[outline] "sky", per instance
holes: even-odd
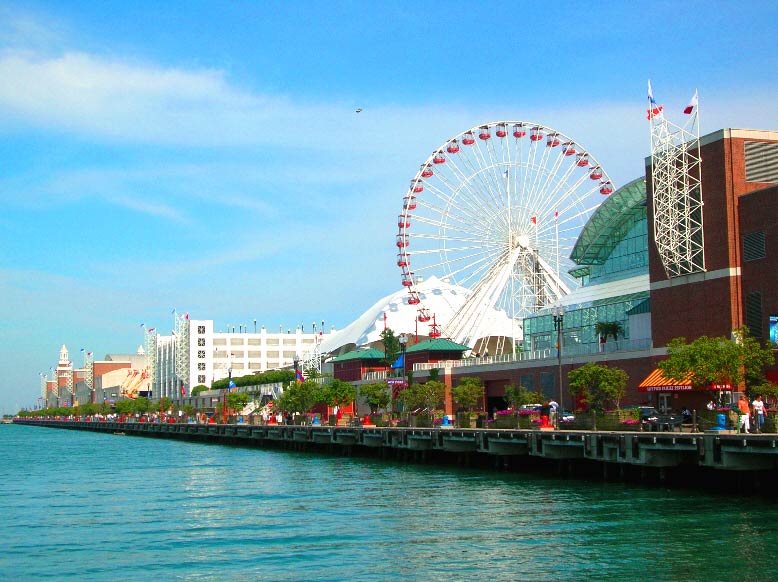
[[[293,328],[316,320],[342,329],[380,298],[401,288],[394,242],[403,195],[421,163],[443,143],[470,127],[498,120],[535,121],[571,136],[595,155],[618,187],[642,174],[650,143],[645,111],[648,78],[657,101],[679,115],[697,88],[702,134],[728,127],[778,130],[778,2],[601,2],[584,5],[533,1],[450,1],[445,3],[326,1],[44,1],[0,2],[0,346],[0,413],[34,405],[40,393],[40,373],[56,365],[61,344],[67,344],[76,367],[82,366],[81,347],[96,354],[133,353],[144,340],[140,323],[169,334],[173,308],[196,319],[213,319],[216,331],[239,325]]]

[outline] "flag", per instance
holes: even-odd
[[[142,328],[146,327],[145,326],[145,323],[141,323],[140,326]]]
[[[180,390],[181,391],[181,395],[184,396],[186,395],[185,385],[182,382]]]
[[[149,328],[148,331],[148,333],[152,334],[154,333],[156,329],[154,328]]]
[[[190,316],[189,318],[189,314],[188,311],[185,315],[185,319],[188,320],[189,320]]]
[[[531,219],[531,221],[533,225],[537,225],[537,218],[536,216],[532,216]]]
[[[691,114],[695,107],[697,107],[698,103],[698,93],[696,89],[695,92],[689,103],[682,113],[687,114]]]
[[[559,215],[558,211],[555,211],[554,215],[554,219],[557,220],[559,216]]]
[[[655,116],[659,116],[662,112],[663,110],[663,106],[656,106],[649,109],[647,109],[647,119],[650,120],[654,118]]]
[[[175,314],[176,310],[174,307],[171,311],[171,314]]]
[[[305,380],[303,375],[301,371],[299,370],[295,370],[295,374],[297,383],[299,384],[304,382]]]
[[[648,91],[649,107],[647,110],[647,119],[650,120],[654,117],[659,115],[662,113],[663,107],[657,105],[653,95],[653,92],[650,80],[648,80]]]

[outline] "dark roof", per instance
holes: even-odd
[[[449,339],[441,338],[423,340],[406,349],[406,353],[422,352],[426,351],[433,352],[444,352],[458,351],[462,352],[470,350],[469,347],[455,342]]]
[[[331,362],[336,363],[355,360],[380,360],[384,359],[384,353],[374,348],[362,349],[352,351],[334,358]]]

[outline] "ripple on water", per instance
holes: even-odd
[[[552,479],[534,475],[494,473],[325,456],[16,426],[0,428],[0,465],[5,469],[0,532],[0,579],[107,580],[376,580],[558,580],[716,580],[740,559],[755,564],[748,575],[767,580],[773,573],[769,560],[757,560],[753,557],[768,554],[778,541],[776,505],[762,504],[758,512],[745,510],[743,500],[654,489]]]

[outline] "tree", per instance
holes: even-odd
[[[623,369],[588,363],[583,366],[571,371],[568,376],[568,380],[571,393],[579,398],[595,410],[603,410],[607,403],[613,403],[618,408],[620,399],[625,395],[628,378],[627,374]]]
[[[171,407],[172,403],[170,398],[166,397],[161,397],[158,402],[157,404],[158,410],[163,411],[168,411]]]
[[[301,383],[296,382],[288,386],[277,401],[277,408],[286,412],[291,412],[306,413],[316,404],[320,396],[318,383],[310,381],[306,381]]]
[[[516,409],[525,404],[533,404],[542,403],[544,399],[543,395],[539,392],[533,392],[523,386],[506,385],[505,388],[505,398],[510,406],[515,409]]]
[[[133,400],[124,399],[118,400],[115,404],[115,409],[118,414],[124,415],[129,414],[134,412],[135,408],[135,404]]]
[[[360,387],[360,394],[364,397],[366,402],[370,408],[372,414],[376,414],[379,409],[385,409],[391,401],[391,392],[388,384],[382,383],[371,383]]]
[[[143,414],[150,410],[150,401],[144,397],[140,397],[133,401],[135,406],[134,408],[135,412]]]
[[[250,397],[248,393],[239,393],[236,392],[232,393],[227,393],[227,405],[230,410],[239,411],[246,407]]]
[[[191,391],[191,396],[195,396],[202,392],[210,390],[207,386],[203,385],[199,385],[194,387]]]
[[[614,341],[618,341],[619,334],[623,336],[624,331],[622,323],[617,321],[598,321],[595,325],[595,331],[599,337],[607,339],[609,336],[613,336]]]
[[[350,383],[340,380],[335,379],[330,382],[322,386],[317,395],[317,401],[332,407],[333,406],[341,407],[351,403],[356,399],[356,388]]]
[[[398,358],[401,353],[399,339],[394,334],[393,330],[390,327],[380,333],[384,351],[384,356],[383,363],[387,366],[392,366]]]
[[[477,377],[463,377],[457,386],[453,387],[451,391],[454,401],[467,410],[471,412],[474,406],[483,400],[483,387],[481,379]]]
[[[735,389],[743,382],[747,381],[754,386],[764,383],[764,368],[774,363],[774,357],[770,348],[763,347],[753,338],[748,335],[748,329],[744,327],[734,331],[732,340],[721,337],[711,338],[707,336],[701,336],[688,345],[683,337],[674,338],[667,346],[667,359],[659,362],[658,367],[668,379],[679,381],[690,380],[693,386],[701,386],[730,384]]]
[[[436,381],[429,381],[424,384],[413,384],[401,392],[399,398],[406,409],[410,409],[423,408],[432,411],[442,405],[445,394],[445,386],[442,382]]]

